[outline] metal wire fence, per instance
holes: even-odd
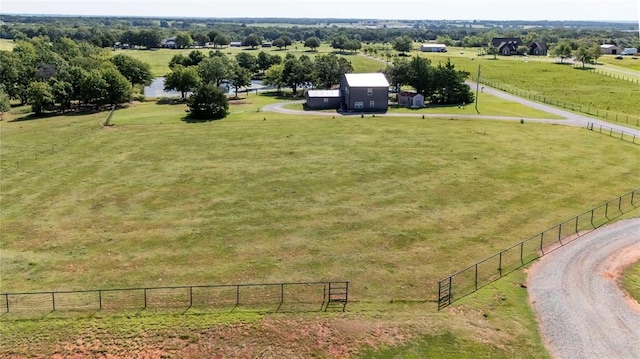
[[[470,266],[443,279],[438,282],[438,311],[448,306],[454,301],[472,293],[485,286],[499,279],[503,276],[568,243],[608,223],[614,219],[640,206],[640,187],[630,192],[559,224]]]
[[[593,124],[595,123],[588,122],[587,129],[596,132],[607,135],[611,137],[617,138],[624,141],[630,142],[634,144],[640,145],[640,137],[634,133],[627,132],[623,131],[620,131],[608,126]]]
[[[348,299],[349,282],[304,282],[190,286],[107,289],[72,291],[63,291],[8,293],[0,294],[0,312],[10,312],[35,313],[57,311],[107,311],[180,308],[219,309],[242,307],[246,309],[281,312],[319,311],[335,308],[345,310]]]

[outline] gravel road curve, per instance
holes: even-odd
[[[546,346],[555,358],[640,358],[640,305],[628,297],[618,286],[616,281],[623,267],[640,258],[640,218],[619,222],[596,230],[547,255],[529,269],[528,288],[532,305],[537,315]]]

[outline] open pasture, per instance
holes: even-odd
[[[183,122],[184,106],[143,103],[115,112],[112,129],[97,127],[104,114],[60,117],[18,122],[2,122],[3,289],[7,291],[67,289],[325,279],[352,280],[354,299],[369,301],[397,299],[433,299],[436,280],[448,273],[636,186],[640,173],[640,158],[635,147],[576,128],[545,125],[475,121],[367,118],[308,118],[255,112],[250,96],[224,121],[192,124]]]

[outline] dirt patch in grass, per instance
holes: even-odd
[[[343,358],[358,353],[363,347],[372,348],[383,346],[395,346],[404,342],[409,337],[407,329],[385,323],[336,318],[311,318],[297,319],[268,317],[254,323],[217,324],[207,329],[190,330],[186,328],[179,329],[145,330],[138,333],[123,333],[116,335],[96,329],[87,330],[74,339],[51,346],[41,346],[32,342],[23,344],[22,348],[14,348],[9,358],[37,357],[70,358],[100,357],[115,358],[160,358],[164,357],[185,358],[299,358],[306,357]]]

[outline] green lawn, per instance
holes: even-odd
[[[627,268],[624,272],[623,279],[623,283],[625,288],[632,297],[636,299],[640,304],[640,261],[634,265]]]
[[[13,40],[7,39],[0,39],[0,51],[12,51],[14,47],[14,44]]]
[[[374,348],[362,355],[386,357],[386,353],[417,353],[415,357],[447,352],[450,344],[481,357],[545,357],[524,292],[516,283],[524,281],[522,272],[488,287],[440,313],[435,311],[436,281],[446,275],[600,203],[635,188],[640,177],[640,154],[635,146],[574,127],[493,121],[405,118],[340,118],[288,116],[257,111],[272,97],[250,95],[232,104],[229,118],[209,123],[185,123],[185,105],[135,104],[115,112],[112,128],[99,128],[107,113],[72,115],[19,121],[21,114],[0,122],[2,237],[0,245],[2,292],[148,286],[345,279],[352,282],[350,314],[328,317],[329,325],[386,328],[404,338]],[[40,348],[44,355],[55,353],[57,343],[84,338],[119,342],[152,334],[151,338],[216,336],[197,324],[179,325],[160,315],[149,314],[148,324],[115,315],[67,322],[54,317],[22,321],[2,318],[0,353],[7,354],[18,348]],[[312,327],[318,318],[302,314],[285,318]],[[240,312],[228,320],[241,323],[245,319]],[[357,347],[367,347],[369,342],[353,340]],[[325,356],[326,348],[307,355]]]
[[[622,60],[615,59],[615,56],[604,56],[598,59],[598,63],[603,63],[626,69],[632,70],[640,72],[640,60],[636,56],[635,60],[632,56],[623,56]]]

